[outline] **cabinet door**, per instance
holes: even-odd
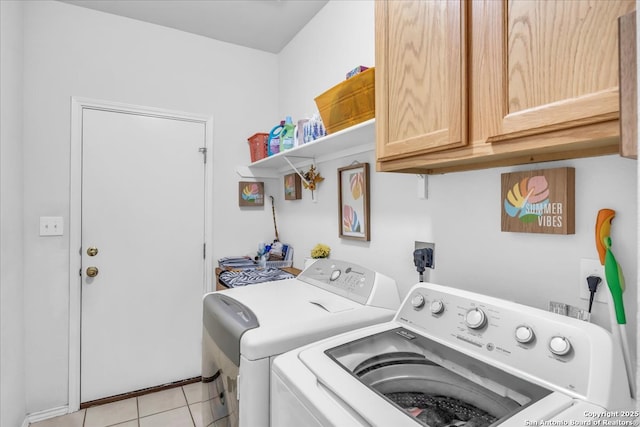
[[[474,77],[474,85],[478,84],[498,90],[499,97],[478,97],[478,104],[474,103],[474,119],[485,120],[480,126],[486,126],[484,134],[489,142],[499,141],[618,119],[619,112],[618,83],[618,17],[634,9],[636,0],[555,0],[543,1],[521,0],[484,0],[474,5],[473,24],[494,32],[496,37],[474,40],[474,48],[484,52],[493,64],[494,70]]]
[[[623,16],[619,18],[620,60],[620,154],[625,157],[636,159],[638,158],[638,121],[637,74],[637,34],[636,13],[635,11]]]
[[[406,1],[389,0],[375,2],[376,36],[376,131],[378,160],[389,160],[466,144],[467,136],[466,45],[466,3],[461,0],[453,1]]]

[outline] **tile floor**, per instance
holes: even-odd
[[[201,404],[201,383],[194,383],[188,385],[115,402],[83,409],[74,413],[30,424],[30,427],[183,427],[202,427]]]

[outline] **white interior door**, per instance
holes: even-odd
[[[205,123],[114,111],[84,109],[82,115],[82,168],[81,235],[82,245],[80,399],[85,402],[200,375],[202,301],[205,277],[204,266],[205,163],[201,148],[205,146]],[[97,267],[97,275],[89,278],[88,267]],[[97,248],[97,254],[90,256],[89,248]]]

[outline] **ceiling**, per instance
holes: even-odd
[[[329,0],[111,0],[59,0],[67,3],[176,29],[227,42],[274,53],[278,53],[316,14]]]

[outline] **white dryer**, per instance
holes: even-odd
[[[271,362],[275,356],[303,345],[345,332],[392,319],[401,302],[395,281],[383,275],[358,265],[338,260],[319,259],[300,274],[297,278],[270,282],[208,294],[204,296],[202,385],[203,389],[203,426],[260,427],[270,425],[269,402]]]
[[[631,398],[621,353],[614,345],[609,332],[595,325],[533,308],[473,293],[426,283],[413,287],[392,321],[350,332],[283,354],[274,361],[272,371],[272,427],[427,426],[433,427],[454,426],[481,427],[490,426],[635,425],[638,414]]]

